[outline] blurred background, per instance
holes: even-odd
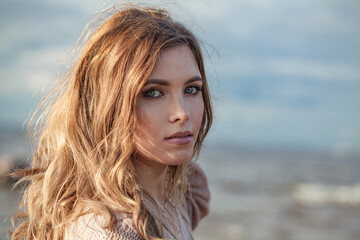
[[[214,97],[215,123],[198,160],[208,174],[212,194],[211,213],[199,226],[195,233],[195,239],[239,239],[258,240],[262,239],[311,240],[360,240],[360,2],[356,0],[304,0],[300,1],[270,0],[266,1],[256,0],[184,0],[180,1],[146,1],[169,7],[177,19],[186,23],[199,37],[207,51],[206,57],[208,76]],[[15,212],[21,196],[18,190],[11,191],[11,182],[6,176],[7,171],[15,165],[25,164],[30,157],[30,148],[25,139],[26,121],[40,100],[63,74],[66,69],[69,52],[86,25],[98,11],[116,2],[115,1],[77,0],[1,0],[0,9],[0,239],[7,239],[6,227],[10,227],[10,215]]]

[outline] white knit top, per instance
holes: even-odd
[[[189,172],[188,177],[190,188],[184,200],[182,205],[175,209],[176,214],[169,212],[171,208],[165,208],[158,204],[155,205],[143,194],[143,200],[146,207],[155,219],[157,223],[162,222],[162,226],[156,226],[163,231],[165,239],[176,240],[192,240],[192,232],[196,227],[201,219],[208,214],[209,208],[210,193],[209,191],[206,177],[202,169],[195,163]],[[65,234],[65,240],[143,240],[137,232],[133,224],[131,216],[120,212],[116,214],[117,223],[116,227],[112,230],[102,228],[104,221],[100,216],[96,217],[92,214],[89,214],[79,217],[76,222],[70,225]],[[174,218],[177,214],[178,218]]]

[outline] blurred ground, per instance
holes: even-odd
[[[222,239],[257,240],[269,239],[274,240],[356,240],[360,239],[360,194],[359,190],[360,176],[360,165],[359,156],[350,155],[339,156],[319,152],[263,151],[231,149],[211,149],[207,148],[199,160],[208,174],[212,191],[212,211],[195,232],[195,239],[208,240]]]
[[[227,147],[209,147],[204,149],[198,161],[205,170],[208,176],[212,195],[211,212],[200,224],[194,234],[195,239],[202,240],[261,240],[265,239],[274,240],[360,240],[360,195],[359,191],[360,175],[360,160],[358,155],[337,155],[321,152],[274,150],[251,150],[243,148]],[[10,186],[6,184],[0,188],[0,215],[2,220],[0,227],[0,239],[6,239],[6,226],[10,226],[9,216],[16,210],[20,194],[16,192],[10,192]]]

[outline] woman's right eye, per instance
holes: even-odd
[[[145,97],[154,98],[160,97],[162,94],[159,90],[155,89],[150,89],[148,90],[147,90],[143,93]]]

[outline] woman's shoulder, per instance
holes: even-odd
[[[185,207],[186,207],[188,215],[191,221],[191,225],[192,229],[195,229],[201,219],[205,217],[209,212],[210,192],[209,190],[207,178],[205,173],[199,165],[195,163],[191,162],[187,172],[187,176],[189,184],[189,188],[186,195]]]
[[[101,216],[96,215],[92,213],[88,213],[88,214],[81,216],[74,222],[69,225],[66,231],[65,236],[65,240],[111,240],[142,240],[141,236],[138,234],[133,225],[131,217],[121,213],[116,213],[116,218],[117,222],[115,227],[111,229],[104,228],[105,223],[105,219]]]

